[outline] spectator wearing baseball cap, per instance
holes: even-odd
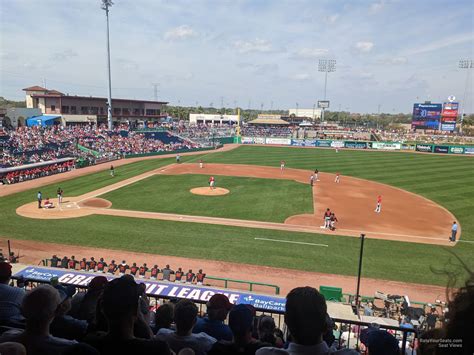
[[[198,333],[203,332],[213,337],[218,340],[224,340],[231,341],[233,336],[230,327],[223,323],[233,305],[229,301],[228,297],[222,294],[214,294],[209,300],[207,304],[207,317],[199,318],[193,330],[193,333]]]
[[[228,341],[222,340],[216,343],[208,354],[211,355],[220,355],[218,354],[232,355],[236,354],[251,355],[255,354],[258,349],[271,346],[271,344],[262,342],[253,338],[252,333],[254,321],[254,308],[248,305],[241,304],[233,307],[229,314],[229,326],[233,334],[233,341]]]
[[[75,294],[76,290],[74,286],[65,286],[59,285],[55,287],[58,292],[61,301],[57,309],[55,318],[54,319],[50,326],[51,333],[55,336],[68,339],[82,340],[86,334],[88,327],[88,321],[76,319],[69,315],[68,313],[71,309],[71,297]]]
[[[53,287],[49,285],[41,285],[26,294],[22,303],[22,312],[26,319],[26,327],[24,331],[16,329],[5,332],[0,338],[0,343],[8,341],[17,342],[24,345],[28,354],[62,354],[67,350],[78,344],[76,341],[59,338],[50,335],[50,325],[54,318],[58,307],[61,302],[60,296],[57,290]]]
[[[385,330],[382,330],[375,327],[368,327],[361,331],[360,339],[363,344],[367,347],[368,351],[368,355],[398,355],[400,351],[398,342],[396,338]]]
[[[167,342],[172,350],[177,353],[186,348],[193,349],[196,355],[205,355],[211,348],[216,341],[216,339],[203,332],[195,334],[192,333],[192,329],[196,323],[198,311],[197,307],[191,300],[183,299],[176,304],[174,311],[174,319],[176,327],[176,331],[164,328],[160,329],[156,335],[156,338]]]
[[[106,276],[96,276],[89,282],[87,292],[80,292],[75,295],[72,300],[72,308],[70,314],[75,318],[82,320],[86,320],[90,324],[95,324],[96,318],[96,314],[97,304],[99,299],[102,294],[104,289],[108,282]]]
[[[24,318],[21,313],[21,304],[25,295],[25,290],[20,288],[10,286],[9,283],[12,273],[12,266],[6,262],[0,262],[0,324],[14,326],[24,321]]]
[[[103,355],[114,354],[112,355],[131,354],[153,354],[157,355],[164,354],[170,354],[168,345],[161,340],[137,338],[134,334],[135,323],[140,320],[143,321],[139,307],[139,289],[133,278],[127,275],[113,280],[108,283],[104,289],[101,301],[101,308],[107,322],[108,328],[107,332],[98,332],[94,334],[90,334],[86,337],[85,341],[97,349]]]
[[[327,307],[325,299],[315,288],[307,286],[296,288],[290,291],[286,298],[286,305],[284,318],[293,340],[285,350],[276,348],[261,348],[255,353],[258,355],[284,355],[288,354],[293,355],[320,355],[324,354],[345,355],[356,355],[358,352],[348,349],[337,350],[333,351],[323,340],[323,335],[327,330],[327,319],[326,321]]]

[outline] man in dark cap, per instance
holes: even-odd
[[[232,305],[226,295],[220,294],[214,294],[209,300],[207,304],[207,317],[199,318],[193,330],[193,333],[197,333],[204,332],[218,340],[225,340],[232,341],[232,331],[224,322],[232,306]]]

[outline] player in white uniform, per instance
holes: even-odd
[[[280,165],[280,169],[282,173],[285,167],[285,161],[281,161]]]

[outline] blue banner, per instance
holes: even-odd
[[[316,145],[316,140],[311,140],[307,139],[301,140],[292,139],[291,141],[291,145],[294,146],[311,147],[315,147]]]
[[[346,148],[359,149],[367,149],[368,147],[367,142],[349,141],[345,141],[344,145]]]
[[[316,146],[319,147],[331,147],[332,141],[333,140],[316,140]]]
[[[150,296],[166,298],[180,298],[189,299],[198,302],[207,302],[211,296],[217,293],[225,294],[233,304],[249,304],[262,311],[284,312],[285,308],[285,298],[276,296],[271,296],[225,289],[212,288],[190,284],[173,282],[157,281],[138,278],[136,283],[144,283],[146,286],[146,293]],[[86,287],[93,278],[97,276],[104,276],[110,280],[116,278],[117,276],[95,272],[95,273],[82,272],[65,269],[60,269],[41,267],[28,267],[15,274],[14,277],[23,277],[25,280],[48,283],[52,277],[57,277],[60,284],[73,285],[79,287]]]

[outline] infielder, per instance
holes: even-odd
[[[212,175],[209,180],[209,185],[211,190],[215,188],[215,179]]]
[[[201,160],[203,159],[199,160],[199,168],[202,169],[203,167],[203,160]]]
[[[315,178],[314,174],[311,174],[310,179],[310,183],[311,187],[313,187]]]
[[[382,196],[380,194],[377,198],[377,202],[375,211],[376,213],[380,213],[381,211],[382,200]]]
[[[329,208],[328,207],[323,216],[324,222],[324,228],[328,228],[327,229],[331,227],[331,212]]]
[[[340,181],[340,173],[338,172],[337,171],[336,176],[334,182],[337,183],[341,182]]]
[[[63,195],[63,190],[59,187],[58,186],[57,192],[58,204],[61,204],[62,203]]]
[[[285,167],[285,161],[282,160],[280,164],[281,173],[282,171],[283,173],[283,171]]]
[[[314,172],[315,180],[316,181],[320,181],[319,176],[319,170],[317,169],[316,168]]]

